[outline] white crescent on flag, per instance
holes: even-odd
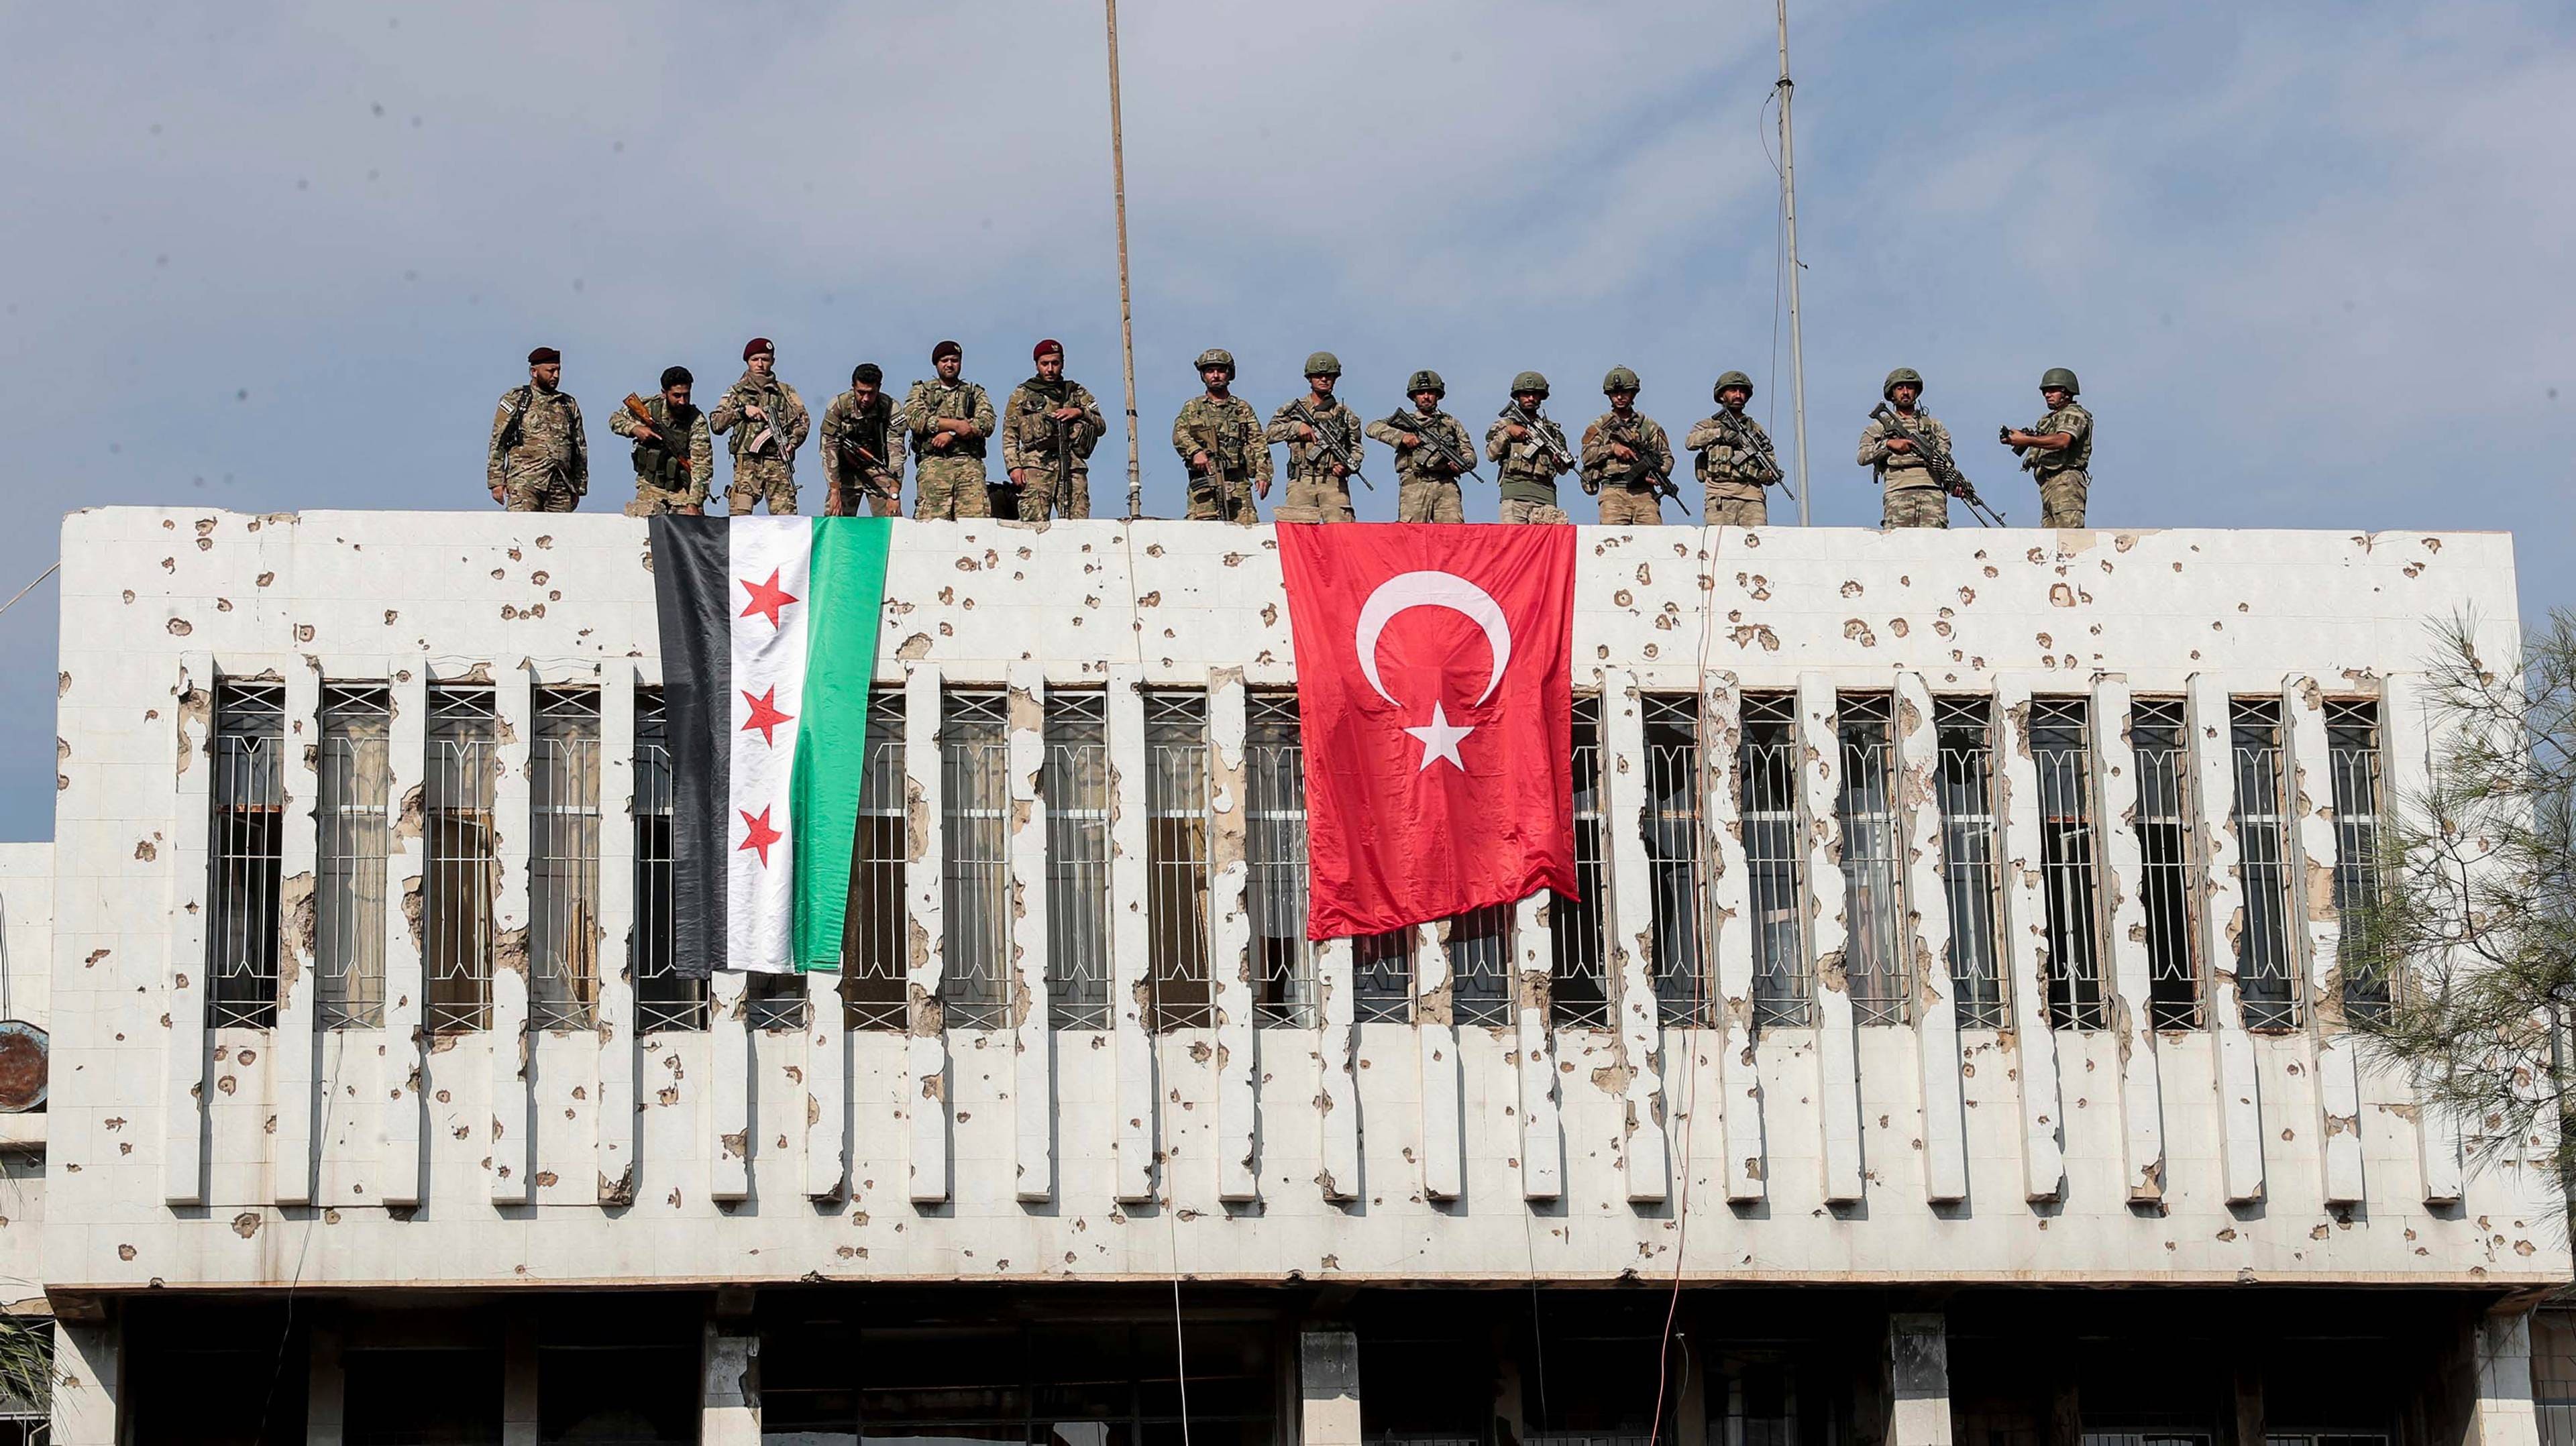
[[[1383,684],[1376,655],[1379,637],[1397,615],[1414,607],[1445,607],[1481,626],[1491,649],[1492,663],[1487,683],[1475,701],[1479,706],[1491,697],[1503,675],[1513,647],[1507,617],[1497,601],[1481,587],[1451,572],[1421,569],[1391,577],[1372,592],[1361,609],[1355,627],[1355,648],[1364,676],[1375,691],[1390,704],[1402,705]],[[1443,700],[1433,699],[1431,718],[1423,725],[1402,730],[1424,744],[1417,772],[1440,760],[1464,770],[1457,746],[1475,727],[1454,725],[1446,719]]]

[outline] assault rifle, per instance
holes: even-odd
[[[1883,401],[1869,413],[1871,419],[1880,423],[1884,432],[1912,443],[1917,452],[1923,456],[1936,483],[1948,494],[1961,498],[1983,525],[1997,527],[2006,525],[2003,515],[1987,505],[1948,452],[1910,429],[1899,414]]]
[[[1471,456],[1464,455],[1450,443],[1446,429],[1428,425],[1442,419],[1440,415],[1427,416],[1398,409],[1382,424],[1393,430],[1418,437],[1419,444],[1452,470],[1453,476],[1476,477],[1481,481]]]
[[[884,467],[884,461],[868,448],[860,444],[855,430],[845,430],[831,440],[839,455],[844,479],[854,474],[859,479],[859,491],[866,496],[900,503],[900,490],[890,492],[875,484],[873,474]]]
[[[1350,440],[1335,427],[1326,425],[1312,409],[1308,399],[1300,398],[1292,404],[1294,419],[1302,421],[1313,431],[1316,445],[1322,448],[1331,462],[1344,468],[1347,476],[1373,491],[1375,486],[1365,478],[1361,468],[1361,459],[1350,445]]]
[[[1624,436],[1612,439],[1633,451],[1635,475],[1642,476],[1659,496],[1669,499],[1687,515],[1691,515],[1678,486],[1668,473],[1657,465],[1654,449],[1649,445],[1642,418],[1632,416]]]
[[[1573,452],[1560,428],[1554,422],[1526,413],[1515,400],[1506,406],[1499,415],[1507,422],[1527,428],[1542,450],[1547,453],[1561,471],[1573,471],[1578,466]]]
[[[637,446],[653,445],[658,447],[678,464],[681,483],[685,485],[690,479],[690,461],[685,430],[678,441],[664,435],[660,425],[654,422],[647,403],[639,394],[629,393],[623,400],[623,409],[645,428],[650,435],[637,439]]]
[[[1763,485],[1777,485],[1795,502],[1796,496],[1786,482],[1785,473],[1767,436],[1748,425],[1741,414],[1722,406],[1715,419],[1729,434],[1733,446],[1752,454],[1761,467],[1770,473]]]

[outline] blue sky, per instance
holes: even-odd
[[[489,410],[537,343],[558,345],[599,434],[613,400],[678,360],[720,386],[753,333],[778,339],[781,371],[818,407],[863,359],[908,382],[942,336],[965,343],[969,377],[1006,389],[1039,335],[1067,341],[1073,374],[1117,406],[1117,308],[1100,10],[1086,2],[957,6],[330,3],[45,8],[18,15],[0,63],[0,120],[16,194],[0,215],[0,372],[23,413],[8,463],[25,525],[0,532],[0,597],[54,560],[57,513],[84,505],[477,507]],[[2103,524],[2515,530],[2525,611],[2570,605],[2576,167],[2562,141],[2576,74],[2576,14],[2557,4],[1902,5],[1792,2],[1815,521],[1874,525],[1877,500],[1850,447],[1888,367],[1915,366],[1990,496],[2021,521],[2038,510],[1990,432],[2035,418],[2038,372],[2072,365],[2100,422],[2093,515]],[[1416,366],[1445,372],[1455,410],[1480,423],[1519,368],[1549,372],[1561,417],[1583,419],[1610,364],[1643,373],[1643,407],[1677,429],[1702,412],[1716,371],[1744,368],[1785,434],[1788,396],[1769,118],[1774,33],[1768,5],[1126,1],[1122,29],[1146,509],[1176,511],[1179,468],[1164,440],[1202,346],[1233,348],[1257,406],[1285,400],[1310,349],[1337,350],[1354,404],[1379,411]],[[0,838],[50,833],[54,584],[0,616]],[[601,445],[602,497],[623,481],[623,447]]]

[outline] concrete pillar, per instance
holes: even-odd
[[[762,1427],[756,1379],[758,1336],[733,1332],[709,1322],[704,1340],[701,1400],[701,1442],[706,1446],[760,1446]]]
[[[1888,1344],[1891,1389],[1887,1446],[1951,1446],[1952,1422],[1948,1374],[1945,1317],[1938,1312],[1895,1313],[1889,1317]]]
[[[101,1322],[81,1323],[58,1319],[56,1325],[55,1366],[57,1377],[53,1392],[50,1440],[57,1446],[117,1446],[122,1362],[122,1327],[112,1315]]]
[[[343,1360],[343,1333],[337,1322],[318,1322],[309,1331],[309,1360],[306,1440],[309,1446],[338,1446],[344,1439],[346,1388]]]
[[[1357,1446],[1361,1439],[1360,1381],[1356,1334],[1348,1330],[1314,1329],[1300,1331],[1299,1343],[1300,1446]]]
[[[539,1371],[534,1313],[525,1308],[512,1312],[504,1328],[504,1347],[501,1446],[537,1446],[539,1426]]]
[[[2476,1396],[2465,1446],[2538,1446],[2539,1436],[2531,1373],[2530,1315],[2527,1304],[2516,1304],[2490,1311],[2472,1325]]]

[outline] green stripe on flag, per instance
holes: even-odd
[[[867,717],[892,529],[891,518],[817,518],[812,521],[803,707],[792,768],[794,891],[793,956],[800,971],[837,969],[840,962],[858,801],[867,759]]]

